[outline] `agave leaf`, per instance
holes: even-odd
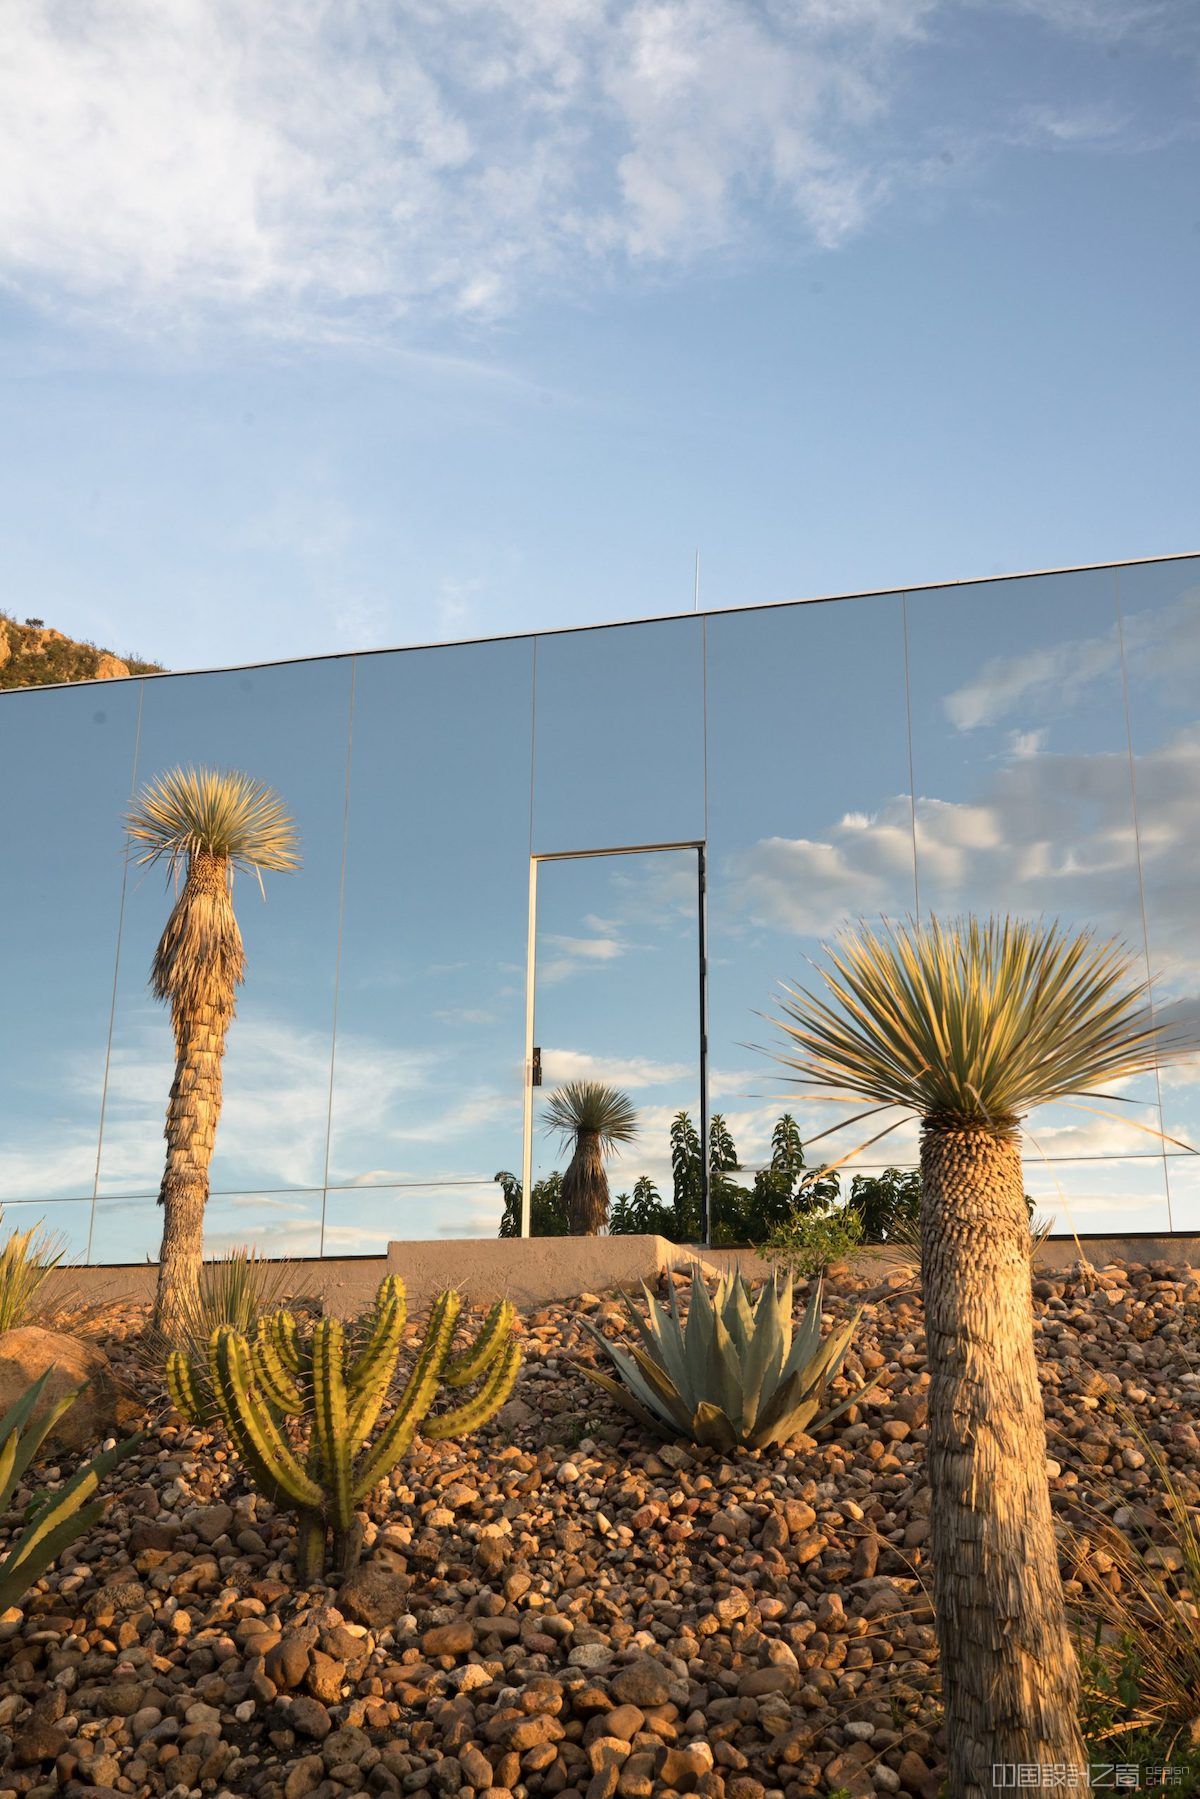
[[[739,1359],[744,1366],[753,1338],[754,1318],[747,1291],[739,1269],[735,1269],[724,1302],[719,1308],[723,1322],[737,1348]]]
[[[815,1412],[820,1402],[821,1388],[810,1380],[807,1368],[795,1372],[782,1381],[770,1398],[760,1409],[756,1423],[754,1442],[757,1447],[776,1440],[774,1433],[780,1422],[806,1405],[810,1407],[809,1417]],[[804,1426],[800,1423],[793,1426],[793,1433]]]
[[[704,1395],[731,1417],[741,1417],[742,1367],[735,1343],[729,1333],[719,1312],[714,1309],[704,1383]]]
[[[577,1363],[578,1371],[613,1398],[646,1429],[656,1430],[662,1421],[644,1407],[634,1396],[631,1390],[617,1380],[585,1363]]]
[[[752,1336],[748,1355],[743,1358],[743,1393],[741,1417],[743,1434],[748,1438],[753,1430],[763,1394],[770,1396],[780,1378],[786,1355],[779,1285],[772,1279],[764,1284],[754,1316]]]
[[[739,1440],[738,1434],[726,1413],[719,1407],[703,1401],[697,1408],[691,1422],[690,1432],[695,1442],[728,1452],[736,1447]]]
[[[685,1349],[694,1387],[699,1396],[704,1391],[710,1354],[714,1309],[707,1287],[697,1265],[693,1265],[688,1318],[685,1330]]]
[[[692,1384],[683,1338],[676,1318],[662,1308],[656,1298],[643,1282],[643,1290],[646,1294],[649,1325],[654,1337],[655,1349],[650,1352],[663,1369],[676,1390],[690,1407],[695,1403],[691,1390]]]
[[[670,1404],[645,1377],[633,1354],[619,1346],[608,1344],[607,1348],[618,1373],[638,1401],[642,1404],[672,1431],[683,1429],[683,1410],[681,1406],[677,1415]],[[646,1360],[643,1352],[637,1352]]]
[[[763,1448],[786,1443],[800,1433],[807,1430],[819,1403],[819,1397],[808,1393],[799,1403],[768,1422],[765,1413],[753,1435],[748,1439],[750,1448]]]
[[[660,1403],[660,1409],[664,1408],[676,1422],[676,1427],[682,1430],[687,1428],[687,1421],[690,1416],[689,1408],[685,1406],[677,1390],[667,1374],[657,1362],[635,1346],[631,1348],[630,1355],[642,1375],[644,1383],[657,1397]]]
[[[814,1281],[802,1320],[794,1338],[790,1354],[784,1368],[784,1378],[797,1371],[814,1353],[820,1340],[823,1303],[823,1276],[818,1274]]]
[[[814,1430],[821,1428],[846,1411],[860,1400],[878,1383],[882,1370],[874,1373],[848,1396],[815,1420]]]

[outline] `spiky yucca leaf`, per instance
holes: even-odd
[[[800,1084],[904,1109],[938,1125],[1009,1130],[1029,1109],[1139,1074],[1192,1046],[1153,1024],[1148,1002],[1148,985],[1123,945],[1050,922],[967,918],[849,929],[827,953],[830,967],[821,970],[827,996],[787,986],[779,1025],[791,1042],[775,1054]]]
[[[802,1431],[821,1427],[863,1396],[875,1382],[866,1383],[841,1403],[818,1416],[827,1389],[840,1370],[861,1311],[821,1341],[822,1282],[816,1281],[798,1331],[792,1331],[793,1290],[790,1276],[766,1282],[756,1304],[739,1270],[721,1278],[711,1296],[699,1266],[693,1271],[687,1324],[682,1324],[673,1290],[669,1312],[644,1288],[648,1308],[644,1315],[626,1295],[625,1305],[640,1341],[627,1349],[611,1342],[587,1319],[580,1320],[611,1358],[621,1383],[583,1363],[581,1372],[619,1400],[643,1425],[648,1420],[707,1445],[726,1450],[740,1444],[756,1449],[784,1443]]]
[[[638,1131],[637,1111],[627,1096],[614,1087],[602,1083],[582,1081],[563,1084],[548,1096],[543,1121],[546,1131],[560,1134],[567,1143],[573,1143],[579,1133],[593,1134],[597,1139],[602,1152],[606,1153],[618,1144],[634,1141]]]
[[[239,771],[189,767],[173,769],[146,784],[127,818],[128,837],[143,847],[135,859],[142,865],[165,860],[172,874],[177,873],[192,856],[204,854],[250,870],[292,871],[299,865],[294,824],[278,796],[266,785]]]

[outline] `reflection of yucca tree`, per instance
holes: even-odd
[[[1149,1070],[1167,1049],[1148,1016],[1146,985],[1121,947],[1052,924],[972,919],[846,933],[830,956],[824,997],[788,988],[782,1025],[792,1042],[778,1058],[823,1093],[867,1099],[874,1113],[896,1107],[921,1119],[921,1244],[930,1386],[928,1464],[932,1491],[931,1546],[949,1748],[949,1791],[959,1799],[980,1799],[993,1791],[993,1767],[1000,1763],[1084,1766],[1077,1667],[1066,1625],[1046,1472],[1045,1428],[1034,1348],[1028,1226],[1018,1139],[1019,1121],[1029,1109]]]
[[[604,1160],[616,1146],[633,1141],[637,1134],[637,1112],[628,1097],[615,1088],[598,1082],[571,1082],[557,1088],[548,1098],[544,1116],[545,1129],[559,1134],[566,1143],[573,1144],[573,1156],[562,1178],[562,1194],[571,1235],[598,1234],[608,1222],[609,1190]]]
[[[140,864],[164,861],[179,892],[154,956],[150,984],[155,996],[170,1003],[177,1059],[166,1119],[167,1158],[159,1195],[165,1213],[153,1323],[172,1335],[196,1293],[202,1262],[203,1218],[209,1187],[209,1170],[222,1098],[222,1059],[238,986],[245,974],[244,946],[231,899],[235,869],[267,870],[286,871],[298,867],[294,825],[274,792],[243,773],[190,768],[173,770],[147,784],[133,806],[126,825]]]

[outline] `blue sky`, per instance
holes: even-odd
[[[0,527],[6,544],[0,606],[181,668],[687,609],[699,545],[702,604],[716,606],[1195,548],[1200,17],[1188,0],[810,0],[786,5],[710,0],[415,0],[151,6],[148,0],[25,1],[7,16],[0,86]]]

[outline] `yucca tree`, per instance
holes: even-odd
[[[222,1097],[222,1062],[227,1032],[234,1015],[236,990],[245,976],[245,949],[231,899],[235,870],[251,869],[261,882],[262,870],[289,871],[299,866],[294,825],[275,793],[246,774],[205,768],[176,768],[145,785],[127,818],[128,837],[138,864],[164,863],[178,894],[154,956],[150,984],[155,996],[169,1003],[177,1057],[165,1125],[167,1153],[159,1200],[165,1211],[153,1325],[173,1337],[195,1303],[202,1262],[203,1217],[209,1189],[209,1170]]]
[[[1018,1141],[1019,1121],[1033,1108],[1134,1076],[1187,1046],[1165,1041],[1150,1019],[1147,986],[1122,946],[1048,923],[969,919],[847,931],[828,954],[824,995],[787,987],[780,1024],[791,1041],[777,1056],[803,1085],[872,1102],[868,1113],[898,1107],[921,1121],[921,1247],[930,1389],[928,1459],[934,1587],[949,1749],[949,1792],[957,1799],[991,1799],[994,1766],[1010,1764],[1086,1767],[1078,1720],[1078,1672],[1065,1617],[1046,1471],[1045,1427],[1034,1348],[1028,1224]]]
[[[562,1180],[562,1192],[571,1235],[597,1235],[608,1221],[610,1195],[604,1161],[617,1145],[633,1141],[637,1134],[637,1112],[627,1096],[611,1086],[595,1082],[571,1082],[558,1087],[548,1098],[544,1118],[545,1129],[559,1134],[574,1153]]]

